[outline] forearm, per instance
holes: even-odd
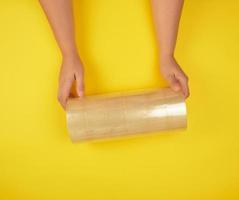
[[[61,50],[63,56],[68,56],[77,55],[77,49],[75,41],[74,30],[73,13],[72,8],[72,4],[71,0],[39,0],[40,3],[46,15],[51,26],[58,44]]]
[[[174,51],[176,43],[178,28],[179,23],[184,0],[151,0],[152,9],[153,13],[153,17],[155,25],[156,31],[157,40],[159,44],[159,49],[161,58],[172,56],[174,56]]]

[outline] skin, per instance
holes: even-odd
[[[71,88],[74,83],[76,86],[76,91],[78,96],[84,96],[84,70],[82,62],[78,53],[75,39],[73,21],[73,13],[72,4],[71,0],[39,0],[40,3],[49,21],[56,39],[61,51],[62,55],[62,62],[59,77],[58,100],[64,109],[66,105],[67,99],[71,93]]]
[[[39,0],[40,3],[48,19],[62,54],[62,62],[59,77],[58,100],[65,110],[67,100],[71,93],[72,85],[75,83],[77,95],[81,97],[84,96],[84,68],[77,49],[74,32],[72,1],[70,0]],[[177,63],[174,57],[174,52],[178,30],[178,26],[183,5],[183,0],[151,0],[153,18],[155,23],[157,40],[160,45],[160,71],[165,79],[168,81],[172,89],[176,91],[181,90],[185,98],[189,97],[188,78],[186,75]]]
[[[163,76],[169,83],[171,87],[175,92],[180,90],[183,94],[186,99],[189,95],[188,78],[176,61],[174,54],[178,30],[179,23],[182,9],[184,1],[182,0],[151,0],[152,10],[158,44],[160,51],[160,71]]]

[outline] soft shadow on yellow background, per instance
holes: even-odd
[[[57,101],[57,85],[61,56],[49,25],[38,1],[28,0],[14,0],[6,1],[0,0],[0,148],[0,200],[24,199],[26,200],[67,199],[98,200],[151,200],[166,199],[170,200],[185,199],[235,200],[239,198],[239,105],[239,89],[238,85],[239,63],[238,55],[239,49],[239,2],[235,0],[224,1],[220,0],[185,1],[184,9],[182,15],[176,51],[176,58],[190,78],[191,97],[187,100],[188,118],[188,131],[171,131],[141,136],[133,138],[111,140],[96,142],[72,144],[67,134],[64,112]],[[74,4],[77,40],[79,51],[85,66],[85,75],[86,95],[115,91],[155,87],[162,87],[166,85],[158,71],[157,54],[154,30],[149,2],[145,0],[76,0]]]

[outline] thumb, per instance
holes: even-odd
[[[76,76],[76,89],[77,95],[81,97],[84,96],[84,84],[83,75],[80,75]]]
[[[181,86],[179,81],[178,81],[174,75],[172,75],[168,77],[168,80],[171,88],[175,91],[180,91],[181,90]]]

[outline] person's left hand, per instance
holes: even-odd
[[[189,91],[188,78],[176,61],[174,57],[170,56],[168,57],[162,57],[160,60],[160,71],[163,77],[167,80],[170,85],[171,88],[175,91],[181,91],[185,98],[189,97]]]

